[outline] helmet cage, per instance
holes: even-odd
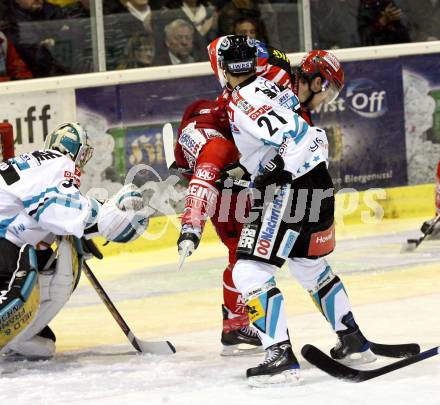
[[[69,155],[72,160],[74,161],[76,166],[82,167],[89,161],[93,154],[94,149],[88,142],[88,136],[86,131],[77,123],[67,123],[59,126],[48,135],[45,142],[45,148],[57,150],[64,154]]]

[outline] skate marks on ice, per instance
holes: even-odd
[[[411,253],[403,254],[400,251],[403,242],[418,233],[413,231],[404,231],[382,235],[348,239],[337,241],[337,246],[335,252],[330,255],[328,259],[335,271],[348,274],[351,273],[371,271],[385,271],[409,268],[418,265],[440,263],[440,240],[426,240],[423,245],[420,245],[417,250]]]
[[[360,385],[355,385],[333,379],[322,372],[312,367],[299,356],[304,381],[301,386],[252,389],[247,386],[244,375],[246,368],[254,366],[261,360],[261,356],[226,358],[220,356],[219,329],[215,328],[203,331],[170,336],[178,351],[175,356],[167,358],[149,355],[139,355],[127,352],[125,346],[109,346],[94,350],[86,350],[59,354],[51,361],[15,364],[0,364],[3,372],[0,381],[0,391],[14,399],[14,405],[23,403],[134,404],[168,404],[172,405],[197,404],[222,405],[230,403],[260,405],[274,404],[279,405],[298,403],[342,405],[355,403],[368,405],[372,403],[437,405],[440,392],[437,381],[440,374],[440,364],[434,361],[427,361]],[[426,338],[426,323],[416,316],[422,306],[428,318],[436,314],[434,303],[439,301],[440,295],[389,303],[385,309],[383,304],[365,305],[357,308],[358,317],[367,335],[381,342],[402,341],[410,336],[419,341],[426,347],[431,345],[436,336],[440,336],[439,326],[431,324],[429,343]],[[293,316],[288,319],[295,351],[298,355],[303,344],[312,343],[327,351],[334,342],[334,337],[318,313]],[[372,368],[387,362],[381,359],[379,363],[373,363]],[[415,321],[411,325],[404,320],[410,318]],[[383,320],[385,314],[390,316]]]

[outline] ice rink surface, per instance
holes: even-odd
[[[17,404],[209,404],[265,404],[333,404],[338,405],[353,404],[411,404],[440,405],[440,355],[379,378],[358,384],[335,380],[308,364],[299,354],[302,346],[308,342],[328,351],[335,342],[335,337],[304,291],[290,277],[286,269],[279,270],[278,283],[285,296],[290,332],[294,349],[300,360],[304,382],[301,386],[252,389],[246,386],[245,369],[254,366],[261,360],[262,355],[232,358],[220,357],[221,310],[221,282],[225,259],[225,250],[218,244],[202,244],[180,274],[176,270],[177,255],[173,249],[135,254],[128,254],[89,263],[134,332],[140,339],[168,339],[177,347],[177,355],[163,357],[136,354],[84,277],[67,307],[51,325],[56,333],[58,352],[54,360],[41,362],[3,361],[1,365],[0,392]],[[386,221],[380,225],[347,227],[339,232],[337,250],[328,258],[334,269],[341,274],[348,291],[356,318],[365,335],[373,341],[384,343],[419,342],[423,350],[440,345],[440,241],[426,241],[414,253],[400,254],[400,247],[407,237],[416,237],[420,220]],[[365,368],[375,368],[393,360],[382,358]]]

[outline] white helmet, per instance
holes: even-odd
[[[79,123],[65,123],[60,125],[47,135],[45,142],[45,148],[57,150],[65,155],[69,155],[74,162],[76,166],[82,167],[89,161],[93,154],[93,148],[89,143],[89,138],[87,132],[83,129]]]

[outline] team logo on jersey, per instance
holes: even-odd
[[[257,233],[257,224],[244,224],[237,247],[237,252],[247,254],[251,254],[253,250]]]
[[[272,109],[272,107],[268,105],[264,105],[257,110],[249,115],[251,119],[255,121],[258,117],[264,114]]]
[[[193,156],[197,158],[202,148],[206,143],[206,140],[202,133],[197,129],[195,127],[195,123],[193,122],[184,128],[177,142]]]
[[[236,104],[239,109],[243,111],[247,115],[253,111],[254,111],[254,107],[247,102],[248,101],[241,99],[243,100],[238,100]]]
[[[285,207],[287,203],[288,191],[291,187],[288,185],[283,185],[280,189],[273,201],[267,209],[264,216],[259,234],[256,242],[256,246],[254,251],[254,255],[265,259],[270,259],[275,243]]]
[[[220,138],[226,139],[220,132],[214,129],[208,128],[200,129],[200,131],[204,134],[207,139]]]
[[[219,173],[219,168],[216,166],[210,163],[201,163],[197,168],[195,174],[196,177],[203,180],[210,181],[214,180]]]
[[[64,171],[64,177],[65,177],[67,181],[72,181],[72,184],[77,187],[79,187],[81,182],[80,180],[81,172],[79,168],[77,167],[76,166],[74,173],[73,173],[69,171]]]

